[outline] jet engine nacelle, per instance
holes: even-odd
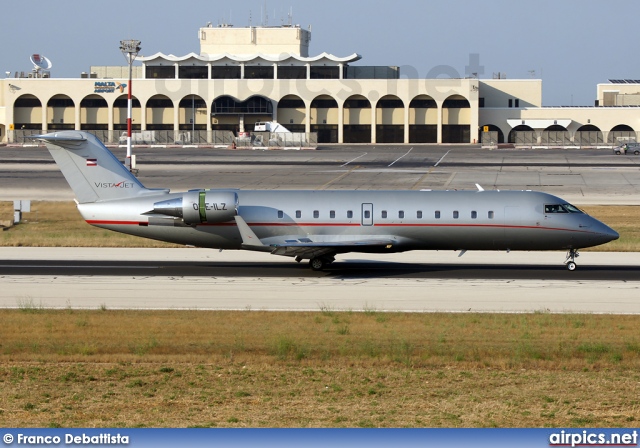
[[[182,218],[186,224],[219,223],[233,220],[237,213],[238,201],[238,197],[235,192],[227,191],[201,190],[196,190],[185,193],[181,197],[155,203],[153,211],[155,213]]]

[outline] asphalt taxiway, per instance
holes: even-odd
[[[562,266],[563,254],[556,252],[469,252],[460,258],[456,252],[414,252],[381,256],[343,255],[327,271],[315,272],[287,258],[258,253],[186,249],[0,248],[0,307],[9,308],[23,307],[137,309],[310,310],[362,310],[430,312],[550,312],[640,314],[640,266],[638,254],[584,252],[578,260],[579,269],[570,273]]]
[[[476,147],[449,145],[325,146],[317,150],[293,151],[266,151],[181,148],[133,148],[138,160],[139,178],[148,188],[170,188],[176,192],[197,188],[285,189],[458,189],[476,189],[476,183],[487,189],[539,190],[558,195],[575,204],[627,204],[640,205],[640,156],[616,156],[606,149],[489,150]],[[0,148],[0,200],[28,199],[35,200],[73,200],[73,195],[45,147]],[[121,160],[124,156],[124,149],[118,148],[113,151]]]

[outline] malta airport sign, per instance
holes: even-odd
[[[117,89],[121,94],[128,85],[122,83],[110,81],[96,81],[94,84],[94,93],[114,93]]]

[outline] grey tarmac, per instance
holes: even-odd
[[[46,308],[111,309],[165,309],[315,311],[326,309],[348,311],[459,312],[496,312],[507,313],[532,312],[640,314],[640,255],[636,253],[612,253],[584,252],[578,261],[579,269],[571,274],[562,267],[563,254],[556,252],[468,252],[461,258],[457,252],[413,252],[402,254],[377,255],[345,254],[337,263],[348,267],[341,274],[315,273],[301,266],[297,275],[261,275],[269,269],[296,267],[291,259],[259,253],[194,249],[0,248],[0,308],[42,307]],[[240,275],[213,276],[197,275],[157,275],[151,271],[164,263],[209,264],[213,271],[217,265],[233,265],[235,269],[250,271]],[[382,275],[376,268],[398,269],[398,265],[448,266],[453,275]],[[45,275],[38,272],[38,267],[47,266],[51,260],[68,263],[67,275]],[[463,276],[456,274],[480,266],[490,266],[492,271],[505,272],[501,277]],[[4,270],[8,266],[18,266],[26,262],[36,267],[30,275],[11,275]],[[582,270],[604,274],[600,280],[570,277]],[[112,267],[104,267],[106,261],[125,269],[129,274],[114,276],[108,272]],[[608,272],[628,271],[627,279],[607,280]],[[88,275],[77,272],[95,265],[96,274]],[[354,274],[347,269],[350,264],[365,266]]]

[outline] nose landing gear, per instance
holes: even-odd
[[[579,257],[579,254],[577,249],[570,249],[567,254],[567,259],[566,257],[565,264],[566,266],[569,271],[574,271],[577,267],[576,263],[575,262],[575,258]]]

